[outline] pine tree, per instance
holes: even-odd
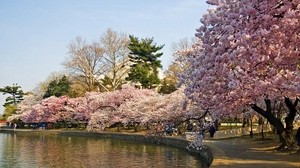
[[[67,95],[69,93],[70,89],[70,84],[71,84],[69,80],[68,80],[66,76],[63,76],[62,78],[58,80],[54,80],[50,82],[44,95],[43,98],[46,98],[52,96],[61,97],[59,96]]]
[[[143,88],[150,88],[160,83],[160,81],[158,75],[158,69],[162,67],[161,62],[159,59],[163,54],[162,52],[158,52],[164,47],[164,45],[158,46],[155,44],[153,44],[153,38],[147,38],[139,40],[138,38],[133,36],[129,36],[130,40],[129,46],[128,47],[130,51],[130,55],[129,56],[130,60],[133,64],[126,79],[126,80],[141,84]]]
[[[4,94],[2,95],[9,94],[12,96],[8,96],[6,99],[6,101],[4,105],[3,105],[4,107],[8,105],[12,105],[16,106],[17,104],[18,103],[22,101],[23,99],[24,92],[20,89],[22,88],[16,84],[13,84],[13,86],[5,86],[4,88],[0,88],[0,92],[1,92]]]
[[[3,94],[3,95],[7,94],[11,95],[7,97],[3,106],[5,107],[5,109],[4,113],[1,117],[1,119],[5,119],[15,113],[17,109],[17,104],[21,102],[23,99],[24,93],[21,89],[21,87],[16,84],[13,84],[13,86],[5,86],[4,88],[0,88],[0,92],[4,93]]]

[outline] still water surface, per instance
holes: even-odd
[[[191,155],[185,151],[176,148],[126,141],[88,137],[73,137],[54,135],[36,134],[26,135],[28,134],[6,133],[0,133],[0,167],[4,168],[83,168],[148,168],[152,167],[159,168],[170,167],[174,168],[179,167],[185,168],[192,167],[201,167],[200,159],[198,157]]]

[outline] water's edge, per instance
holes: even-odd
[[[93,132],[81,131],[59,130],[41,130],[19,129],[0,129],[0,133],[4,133],[31,134],[50,134],[66,136],[72,136],[93,137],[105,138],[114,139],[132,141],[147,143],[152,143],[156,140],[151,139],[156,137],[147,137],[143,135],[139,134],[122,133],[108,132]],[[204,167],[208,167],[212,164],[213,160],[213,155],[210,148],[208,146],[204,146],[202,149],[195,151],[197,150],[188,150],[187,147],[189,142],[186,139],[173,137],[162,137],[164,138],[160,139],[158,145],[165,145],[174,147],[182,149],[187,151],[193,154],[200,156],[202,162],[204,162],[202,166]]]

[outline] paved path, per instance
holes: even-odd
[[[274,150],[274,148],[278,143],[275,141],[261,141],[255,140],[248,138],[242,137],[244,138],[236,138],[213,140],[206,140],[205,143],[207,145],[212,149],[214,156],[214,160],[211,166],[213,168],[300,168],[300,152],[296,153],[296,150],[291,154],[287,152],[279,152]]]

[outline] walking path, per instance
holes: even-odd
[[[290,153],[288,152],[279,152],[274,150],[274,147],[278,145],[276,138],[272,140],[257,140],[257,138],[241,137],[233,138],[213,140],[205,140],[204,144],[208,145],[212,150],[214,157],[213,162],[211,166],[213,168],[300,168],[300,152],[294,151]]]

